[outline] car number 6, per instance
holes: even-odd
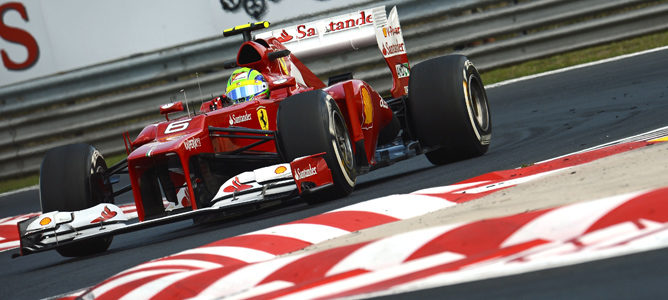
[[[167,134],[168,134],[181,131],[186,129],[189,125],[189,123],[190,119],[186,120],[185,120],[172,123],[168,125],[164,133]]]

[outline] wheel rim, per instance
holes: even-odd
[[[479,82],[475,77],[471,76],[469,81],[470,95],[470,101],[469,106],[473,115],[475,122],[482,131],[488,131],[489,127],[489,115],[488,104],[486,96]]]
[[[353,164],[353,155],[352,146],[342,119],[339,113],[334,113],[335,141],[338,151],[341,155],[341,159],[345,167],[349,172],[352,168]]]
[[[106,171],[106,167],[99,162],[97,165],[92,166],[91,170],[90,185],[92,199],[94,205],[101,203],[104,203],[110,200],[112,191],[109,188],[109,183],[104,174]]]

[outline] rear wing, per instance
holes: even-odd
[[[311,57],[321,56],[348,51],[353,51],[376,43],[393,75],[393,86],[391,92],[393,97],[400,97],[407,94],[410,68],[396,8],[395,6],[386,17],[385,6],[377,7],[310,22],[264,32],[257,34],[254,38],[264,38],[275,37],[296,56],[301,59]]]

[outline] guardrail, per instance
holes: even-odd
[[[43,155],[50,148],[76,142],[90,142],[107,155],[122,153],[124,148],[120,133],[124,131],[137,132],[147,124],[162,118],[158,113],[158,106],[182,95],[176,92],[185,88],[193,108],[199,108],[199,101],[222,93],[230,71],[222,69],[223,62],[236,54],[239,39],[212,39],[42,79],[0,88],[0,179],[37,172]],[[661,31],[668,29],[668,1],[612,0],[559,1],[555,0],[518,1],[464,0],[443,2],[435,0],[405,1],[384,1],[379,4],[397,5],[407,49],[412,64],[431,57],[456,51],[468,55],[482,71],[598,44]],[[356,78],[367,80],[383,94],[391,87],[389,72],[375,45],[351,53],[304,61],[321,78],[353,70]],[[274,25],[281,26],[304,20],[288,20]],[[342,11],[330,11],[326,14],[336,14]],[[365,6],[379,5],[364,2]]]

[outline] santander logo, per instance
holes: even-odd
[[[332,19],[326,20],[320,26],[314,22],[312,23],[302,24],[286,29],[281,30],[280,34],[276,37],[279,42],[284,43],[292,42],[318,36],[318,28],[324,30],[323,34],[328,34],[373,24],[372,15],[366,11],[361,11],[355,14],[350,14]]]
[[[117,214],[117,212],[113,211],[107,206],[106,205],[104,209],[101,213],[100,217],[97,218],[90,222],[91,224],[98,223],[108,220],[116,216]]]
[[[404,43],[394,44],[393,45],[386,43],[382,44],[383,50],[383,55],[386,56],[405,52],[404,45]]]
[[[252,186],[247,184],[244,184],[239,181],[238,177],[235,177],[232,181],[230,186],[226,186],[223,190],[224,192],[229,193],[238,192],[246,190],[252,188]]]
[[[317,167],[312,167],[310,163],[307,169],[301,170],[298,168],[296,168],[295,173],[295,178],[296,180],[300,180],[318,174],[316,168]]]
[[[343,21],[339,21],[337,22],[331,21],[326,28],[326,33],[348,29],[361,26],[372,23],[372,15],[366,15],[365,11],[360,11],[360,17],[356,19],[347,19]]]
[[[232,125],[249,121],[252,119],[251,114],[244,111],[244,114],[239,116],[235,116],[234,114],[231,114],[229,118],[229,124]]]
[[[277,40],[282,43],[285,43],[290,41],[294,38],[292,35],[288,34],[286,30],[284,29],[283,29],[279,37],[277,37]]]

